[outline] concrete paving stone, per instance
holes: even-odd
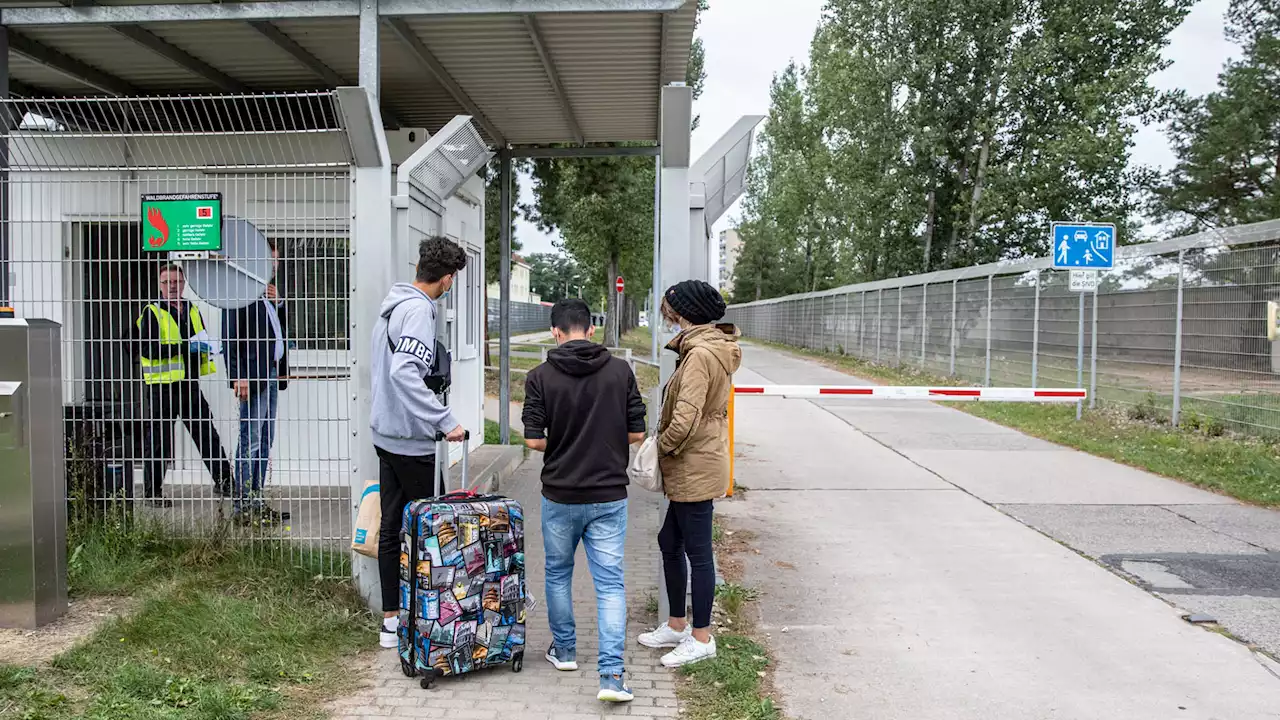
[[[1259,549],[1186,519],[1163,507],[1139,505],[1082,505],[1036,504],[1032,505],[997,505],[1002,511],[1068,545],[1095,558],[1110,554],[1175,553],[1258,553]]]
[[[1120,562],[1120,568],[1125,572],[1139,579],[1152,588],[1163,589],[1193,589],[1192,585],[1168,570],[1165,566],[1157,562],[1131,561],[1125,560]],[[1193,618],[1192,622],[1197,622]]]
[[[863,401],[824,401],[814,403],[822,407],[862,432],[869,433],[884,433],[908,436],[925,433],[940,433],[962,435],[976,435],[1017,436],[1017,432],[974,416],[924,401],[895,401],[891,407],[876,407],[856,404]]]
[[[875,385],[881,383],[857,377],[826,367],[814,362],[794,357],[747,343],[742,345],[744,370],[735,374],[735,383],[748,384],[739,378],[740,373],[744,378],[749,378],[753,375],[778,384]]]
[[[735,464],[743,477],[750,476],[744,483],[754,490],[815,491],[883,489],[955,490],[928,470],[902,462],[898,454],[863,434],[851,432],[848,425],[833,415],[805,401],[766,397],[738,403],[735,424],[737,458]],[[813,443],[811,438],[840,436],[840,447]]]
[[[1169,601],[1188,611],[1206,613],[1213,616],[1232,633],[1243,640],[1254,644],[1276,656],[1280,656],[1280,597],[1184,595],[1183,595],[1168,595]]]
[[[759,554],[744,554],[745,582],[762,590],[755,606],[776,663],[775,681],[786,716],[802,720],[854,717],[881,720],[994,720],[1122,718],[1126,720],[1257,720],[1280,717],[1280,683],[1240,643],[1183,622],[1167,603],[965,492],[867,490],[859,492],[757,492],[716,507],[728,524],[752,529]],[[989,475],[1004,483],[1005,502],[1130,504],[1223,502],[1217,497],[1156,477],[1068,451],[934,451],[926,466],[968,488]],[[738,481],[750,487],[781,474],[803,474],[816,454],[863,482],[892,487],[893,478],[911,473],[915,464],[900,455],[864,461],[856,427],[814,421],[809,413],[827,411],[803,400],[756,405],[745,400],[737,405],[738,442],[751,447],[756,463],[738,465]],[[804,383],[821,374],[803,361],[754,346],[747,351],[747,368],[775,382]]]
[[[579,548],[574,575],[574,607],[577,624],[579,672],[557,672],[542,656],[551,639],[545,615],[543,570],[544,558],[539,527],[541,455],[535,453],[504,487],[502,492],[520,501],[525,509],[527,585],[540,602],[528,617],[525,664],[522,673],[513,673],[508,666],[435,681],[431,690],[421,690],[416,679],[403,678],[395,651],[376,651],[370,661],[370,684],[331,708],[335,720],[357,720],[356,708],[383,715],[393,708],[396,717],[450,718],[456,720],[487,719],[497,716],[525,719],[587,717],[594,720],[625,713],[625,709],[609,709],[597,700],[598,676],[595,669],[598,646],[594,592],[583,549]],[[626,583],[628,594],[628,643],[624,656],[629,675],[646,678],[646,688],[637,687],[637,709],[659,712],[673,708],[648,705],[660,699],[676,703],[673,672],[661,669],[658,652],[636,646],[632,638],[651,627],[653,619],[645,616],[646,599],[657,591],[659,566],[656,539],[658,524],[658,495],[637,491],[631,494],[627,543]]]
[[[1193,505],[1217,504],[1236,504],[1234,500],[1074,450],[1060,450],[1055,452],[903,449],[904,455],[986,501],[995,504]]]
[[[1280,511],[1245,505],[1183,505],[1169,508],[1174,512],[1190,519],[1201,525],[1242,541],[1250,543],[1274,552],[1280,552]]]
[[[892,432],[869,432],[868,435],[881,443],[898,450],[909,449],[940,450],[990,450],[1053,451],[1062,450],[1061,446],[1019,433],[955,433],[924,431],[896,431]]]

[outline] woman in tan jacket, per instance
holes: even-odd
[[[688,280],[668,288],[660,308],[664,320],[680,332],[666,347],[678,354],[677,367],[665,389],[658,438],[664,492],[671,502],[658,537],[671,612],[671,618],[653,631],[641,634],[637,641],[651,648],[675,648],[661,658],[664,666],[675,667],[715,657],[717,648],[709,630],[715,583],[712,543],[713,500],[724,496],[728,485],[730,461],[727,412],[732,376],[742,361],[735,327],[715,323],[724,316],[725,303],[719,292],[705,281]],[[693,623],[686,622],[686,555],[691,573]]]

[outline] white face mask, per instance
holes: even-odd
[[[666,327],[668,332],[672,334],[678,334],[682,331],[679,323],[668,323]]]

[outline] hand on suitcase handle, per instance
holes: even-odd
[[[442,432],[437,432],[435,438],[436,442],[440,442],[446,440],[446,434]],[[470,432],[464,429],[464,436],[463,441],[469,441],[470,436]]]

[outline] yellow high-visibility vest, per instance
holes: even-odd
[[[143,354],[140,358],[141,367],[144,383],[149,385],[174,383],[186,379],[186,359],[180,356],[160,359],[150,359]],[[163,345],[177,345],[184,341],[183,333],[176,320],[170,312],[154,302],[146,307],[135,323],[140,330],[146,312],[150,311],[156,318],[160,333],[159,341]],[[215,372],[216,366],[209,353],[200,353],[199,376],[209,375]],[[193,333],[197,334],[205,330],[198,308],[192,304],[190,311],[190,319]]]

